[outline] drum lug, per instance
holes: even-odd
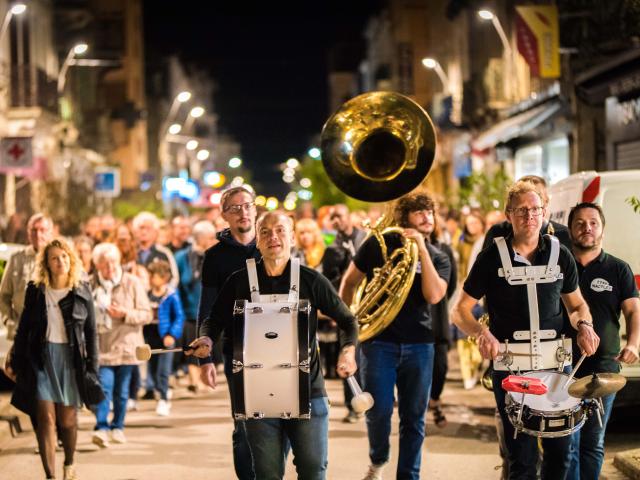
[[[237,360],[233,360],[232,363],[232,371],[234,374],[240,372],[243,368],[244,366],[242,362]]]
[[[284,306],[280,308],[279,312],[282,313],[291,313],[291,308],[287,306]]]
[[[239,315],[244,313],[244,307],[239,306],[235,305],[237,306],[234,306],[233,314],[235,315]]]
[[[252,369],[258,369],[263,368],[264,365],[261,363],[250,363],[252,364],[247,364],[246,367]]]
[[[309,373],[310,371],[309,364],[309,360],[307,359],[302,361],[301,361],[298,366],[300,370],[304,372],[305,373]]]
[[[311,418],[311,414],[301,414],[296,418],[303,419],[309,419]]]
[[[263,308],[258,306],[256,306],[251,308],[251,313],[255,314],[259,314],[263,313]]]
[[[291,412],[282,412],[280,416],[281,419],[291,419],[292,415]]]
[[[264,413],[262,412],[255,412],[252,414],[252,418],[255,419],[263,419],[264,417]]]
[[[234,415],[234,419],[239,421],[248,419],[246,418],[248,417],[244,414],[240,413],[235,413]]]
[[[284,368],[288,369],[293,367],[294,366],[290,363],[283,363],[279,365],[280,368]]]

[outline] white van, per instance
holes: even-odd
[[[628,202],[629,198],[633,196],[640,199],[640,170],[626,170],[624,171],[601,172],[591,171],[576,173],[550,186],[548,190],[550,198],[549,210],[551,220],[567,225],[570,208],[581,202],[594,202],[602,207],[606,221],[603,247],[605,251],[625,261],[630,265],[636,279],[636,283],[640,289],[640,213],[636,213]],[[628,386],[618,393],[616,404],[630,404],[634,396],[636,405],[640,396],[635,394],[640,391],[640,364],[624,365],[621,373],[627,377]],[[621,321],[621,335],[624,335],[625,322]]]

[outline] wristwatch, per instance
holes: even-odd
[[[582,319],[578,321],[576,326],[578,330],[580,326],[584,324],[585,325],[589,327],[593,328],[593,323],[589,321]]]

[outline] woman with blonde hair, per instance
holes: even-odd
[[[302,255],[303,264],[310,268],[319,269],[325,248],[324,241],[318,224],[315,220],[308,218],[303,218],[296,221],[295,228],[296,246],[298,250]]]
[[[35,418],[36,434],[42,463],[47,479],[55,478],[56,427],[64,450],[64,480],[77,479],[74,463],[74,456],[77,440],[77,409],[84,403],[88,406],[95,405],[104,398],[97,379],[98,361],[98,351],[94,309],[91,292],[87,283],[81,281],[82,265],[72,247],[64,239],[53,239],[39,252],[35,267],[35,281],[28,284],[25,301],[25,306],[18,329],[11,361],[16,383],[12,398],[12,405]]]

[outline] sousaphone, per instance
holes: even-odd
[[[392,92],[370,92],[356,97],[343,104],[325,124],[321,138],[322,160],[327,174],[335,185],[344,193],[356,199],[369,202],[390,202],[418,187],[427,175],[434,160],[436,144],[435,130],[427,113],[416,103],[406,96]],[[394,319],[403,305],[413,282],[418,259],[416,243],[401,236],[404,245],[388,256],[383,234],[402,232],[402,228],[386,225],[390,223],[388,218],[373,227],[372,232],[380,243],[385,265],[376,269],[372,278],[358,287],[351,307],[358,319],[360,329],[359,340],[365,341],[381,333]]]

